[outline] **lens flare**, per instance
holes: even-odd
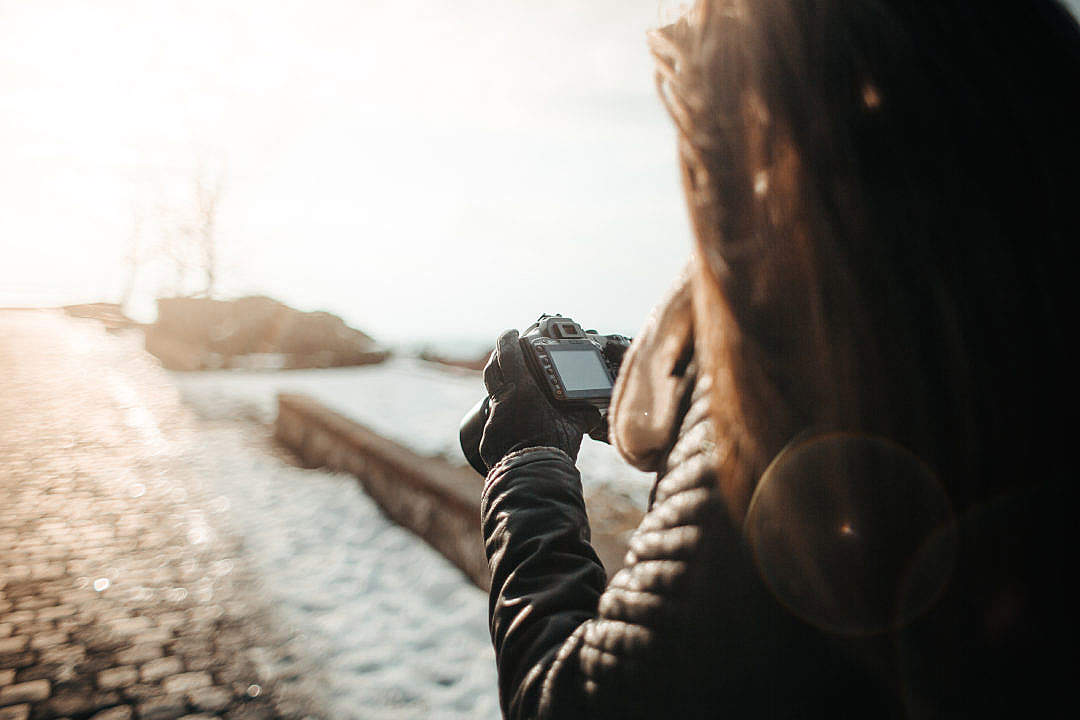
[[[888,440],[866,435],[830,433],[791,445],[777,457],[762,476],[751,503],[744,528],[762,578],[780,602],[801,618],[827,631],[848,635],[872,634],[905,625],[933,604],[951,573],[955,555],[954,521],[949,498],[931,470],[911,452]]]

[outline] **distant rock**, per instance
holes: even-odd
[[[216,300],[204,298],[163,298],[158,300],[158,321],[146,329],[146,348],[169,369],[188,370],[230,368],[261,369],[286,369],[349,366],[381,362],[389,356],[389,351],[379,347],[372,338],[361,331],[347,326],[341,318],[326,312],[301,312],[268,297],[257,296],[230,300]]]
[[[421,360],[446,366],[479,372],[483,370],[494,349],[493,348],[485,352],[468,357],[456,357],[428,349],[421,350],[418,355]]]
[[[99,321],[110,331],[116,331],[134,327],[137,327],[137,323],[126,316],[119,304],[113,303],[98,302],[63,306],[62,309],[68,316]]]

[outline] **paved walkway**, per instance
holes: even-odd
[[[40,312],[0,312],[0,720],[60,718],[105,720],[199,718],[220,717],[234,719],[324,716],[301,689],[318,680],[293,654],[266,608],[260,606],[239,543],[221,530],[229,502],[207,489],[191,461],[190,424],[173,391],[140,351],[121,342],[95,342],[96,326],[73,333],[71,320]],[[289,677],[289,662],[302,683],[271,682],[266,667],[275,666],[274,678]]]

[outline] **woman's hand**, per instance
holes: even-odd
[[[489,417],[485,425],[480,445],[480,455],[490,469],[509,453],[531,447],[553,447],[562,450],[575,461],[584,435],[601,423],[599,412],[591,406],[556,408],[537,384],[527,366],[516,330],[508,330],[499,337],[496,348],[484,369],[484,382],[491,400]]]

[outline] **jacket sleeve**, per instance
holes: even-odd
[[[550,718],[717,717],[719,694],[736,707],[744,705],[739,696],[753,691],[744,678],[754,675],[757,653],[770,653],[771,637],[759,624],[737,616],[740,608],[753,607],[757,585],[746,577],[746,562],[719,495],[701,463],[688,462],[662,480],[655,503],[632,538],[626,565],[605,589],[605,573],[589,542],[589,530],[578,472],[569,457],[553,448],[536,448],[509,455],[490,472],[482,500],[483,530],[492,578],[489,613],[498,666],[501,704],[507,718]],[[720,638],[739,662],[723,663],[726,648],[715,646]],[[748,646],[757,651],[748,656],[739,650]]]
[[[489,606],[490,629],[497,657],[500,700],[505,717],[536,717],[545,681],[557,671],[559,649],[586,621],[594,617],[606,581],[604,569],[589,542],[590,534],[578,471],[569,456],[556,448],[534,448],[509,455],[490,471],[481,502],[483,535],[492,576]],[[585,716],[582,706],[576,716]]]

